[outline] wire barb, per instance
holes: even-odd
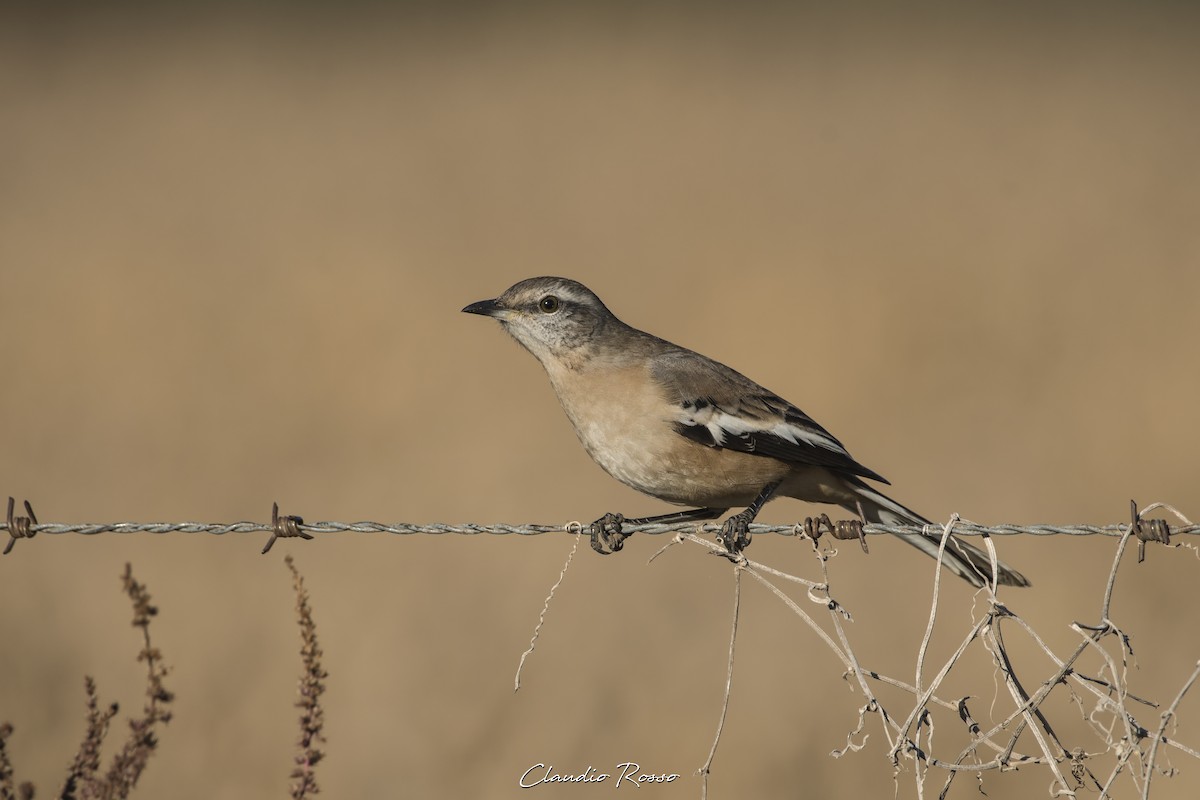
[[[304,525],[304,518],[294,515],[280,516],[277,501],[272,506],[272,518],[271,525],[272,535],[261,551],[264,555],[269,552],[278,538],[301,538],[307,540],[313,539],[312,535],[302,530],[300,526]]]
[[[828,534],[838,540],[857,540],[860,544],[864,553],[869,553],[865,535],[866,524],[862,509],[861,503],[858,503],[860,519],[832,521],[828,515],[823,513],[817,517],[806,517],[800,525],[793,527],[793,535],[804,535],[811,539],[815,547],[822,535]],[[797,528],[801,533],[796,533]]]
[[[3,551],[2,555],[8,555],[13,548],[17,539],[24,538],[32,538],[38,532],[32,528],[38,524],[36,516],[29,501],[23,501],[27,516],[14,517],[15,499],[9,495],[7,504],[6,525],[10,538]]]
[[[1167,521],[1159,518],[1144,521],[1135,500],[1131,500],[1131,530],[1138,540],[1138,563],[1143,563],[1145,559],[1145,546],[1147,541],[1159,542],[1169,546],[1171,530]]]

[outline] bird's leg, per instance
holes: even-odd
[[[596,552],[606,555],[623,549],[623,541],[629,534],[625,534],[622,529],[623,524],[627,523],[635,525],[659,523],[666,524],[713,519],[724,513],[728,509],[706,507],[641,518],[629,519],[618,513],[608,513],[590,525],[591,545]]]
[[[767,501],[771,499],[780,485],[780,481],[776,481],[767,485],[746,509],[728,518],[722,525],[722,530],[717,534],[718,539],[728,552],[735,554],[740,553],[750,542],[749,527]]]

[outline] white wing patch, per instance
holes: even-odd
[[[850,457],[842,445],[825,432],[792,424],[777,417],[766,419],[739,416],[708,404],[699,407],[685,403],[679,422],[689,426],[701,426],[706,428],[717,446],[727,446],[728,437],[738,437],[748,434],[756,434],[773,436],[796,445],[802,444],[821,448]]]
[[[798,445],[804,444],[823,448],[846,455],[845,449],[833,438],[822,432],[797,426],[784,421],[779,421],[770,426],[766,421],[742,418],[718,409],[707,426],[717,439],[717,431],[735,436],[739,436],[749,433],[758,433],[772,435]],[[723,434],[720,441],[724,441]]]

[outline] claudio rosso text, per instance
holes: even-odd
[[[520,788],[532,788],[548,785],[610,784],[615,788],[627,787],[638,788],[659,784],[672,783],[679,779],[679,773],[659,773],[643,769],[639,763],[627,761],[616,765],[612,772],[605,772],[589,765],[585,771],[567,773],[556,770],[553,766],[542,763],[533,764],[520,775],[519,784]]]

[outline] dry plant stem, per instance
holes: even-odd
[[[1052,660],[1060,666],[1060,671],[1053,677],[1045,681],[1039,691],[1017,706],[1014,712],[986,733],[981,734],[981,738],[994,736],[1020,720],[1014,729],[1007,746],[997,761],[983,766],[995,768],[993,765],[1005,766],[1011,763],[1045,763],[1046,759],[1026,756],[1016,756],[1012,753],[1016,743],[1028,722],[1024,717],[1030,710],[1038,708],[1057,684],[1058,685],[1071,670],[1074,662],[1087,648],[1087,643],[1082,643],[1066,662],[1062,662],[1047,650]],[[961,752],[954,764],[958,764],[976,749],[977,744],[973,743]],[[1008,619],[1019,619],[1007,615]],[[996,650],[990,648],[995,657]]]
[[[1075,680],[1080,686],[1088,690],[1097,700],[1115,712],[1121,711],[1121,706],[1108,695],[1098,689],[1097,685],[1105,687],[1111,692],[1121,692],[1120,688],[1107,681],[1077,672],[1073,667],[1074,661],[1086,651],[1089,645],[1088,641],[1081,642],[1078,649],[1068,661],[1064,662],[1058,658],[1035,630],[1023,619],[1015,615],[1006,617],[1020,627],[1060,669],[1059,679],[1067,677]],[[1123,692],[1123,697],[1155,709],[1158,705],[1133,693]],[[1086,637],[1104,633],[1104,631],[1093,631],[1086,634],[1076,626],[1071,627]]]
[[[1120,540],[1109,575],[1101,610],[1101,624],[1090,628],[1087,634],[1077,622],[1070,627],[1084,636],[1079,649],[1085,649],[1089,646],[1094,646],[1110,666],[1111,660],[1106,651],[1097,645],[1099,639],[1117,628],[1111,623],[1110,612],[1112,597],[1121,560],[1126,546],[1133,533],[1133,529],[1131,525]],[[1136,745],[1137,737],[1133,734],[1128,715],[1122,703],[1118,703],[1117,715],[1124,721],[1126,729],[1125,745],[1108,779],[1102,788],[1100,798],[1108,797],[1111,788],[1129,760],[1135,752],[1140,753]],[[1119,680],[1115,668],[1109,666],[1114,680]],[[1131,778],[1136,786],[1137,778],[1130,773]]]
[[[1076,797],[1075,791],[1070,787],[1058,766],[1058,762],[1064,750],[1039,708],[1040,703],[1034,703],[1019,681],[1016,675],[1002,640],[998,622],[991,630],[997,652],[1002,660],[1002,668],[1006,686],[1016,705],[1020,707],[1026,726],[1035,738],[1058,785],[1063,788],[1055,793],[1051,785],[1051,795],[1056,796]],[[1046,733],[1053,738],[1060,748],[1060,754],[1053,753],[1049,742],[1043,732],[1044,727]],[[1013,734],[1012,742],[1015,746],[1020,731]],[[1035,724],[1035,715],[1042,725]]]
[[[985,534],[981,537],[983,539],[985,548],[988,554],[990,563],[992,568],[991,577],[991,581],[988,587],[990,592],[994,597],[998,583],[998,565],[999,561],[993,541],[989,535]]]
[[[946,547],[955,525],[960,519],[958,514],[953,514],[944,527],[934,568],[934,581],[927,627],[918,651],[915,680],[915,692],[919,697],[922,693],[921,677],[924,672],[924,663],[935,625],[940,597],[940,584],[943,573],[942,566]],[[989,552],[993,567],[993,587],[996,580],[995,574],[997,561],[993,547]],[[997,603],[994,588],[988,588],[993,606]],[[968,639],[962,646],[963,650],[968,645],[971,639]],[[922,711],[928,701],[921,704]]]
[[[744,567],[745,571],[767,588],[805,622],[825,643],[836,656],[841,660],[846,671],[855,675],[862,691],[868,702],[860,711],[860,724],[851,735],[861,731],[865,713],[876,711],[880,713],[885,735],[890,745],[895,746],[891,728],[896,728],[895,723],[877,701],[866,682],[863,672],[851,650],[839,617],[842,608],[830,598],[824,602],[830,612],[833,623],[845,648],[839,647],[823,628],[822,628],[788,596],[758,573],[756,567]],[[847,747],[841,751],[835,751],[835,755],[858,747],[848,741]],[[810,599],[818,600],[810,594]]]
[[[1038,702],[1054,686],[1066,678],[1070,678],[1091,693],[1098,705],[1112,714],[1132,731],[1130,715],[1123,705],[1099,689],[1095,684],[1105,687],[1122,698],[1131,700],[1153,708],[1157,705],[1126,691],[1123,684],[1118,686],[1077,672],[1073,667],[1074,662],[1087,650],[1094,640],[1105,634],[1105,630],[1095,630],[1086,634],[1077,626],[1071,627],[1086,637],[1069,659],[1065,662],[1058,658],[1032,628],[1021,618],[1012,616],[1008,618],[1021,627],[1025,632],[1059,668],[1059,673],[1045,684],[1046,690],[1033,698]],[[1127,747],[1120,755],[1111,775],[1101,788],[1100,798],[1107,797],[1113,783],[1136,748]],[[1159,734],[1143,731],[1138,735],[1151,738],[1156,746],[1160,742],[1199,759],[1200,752]],[[988,734],[993,735],[1011,721],[1011,717]],[[1111,730],[1104,734],[1111,743]],[[959,760],[965,756],[966,750]]]
[[[880,715],[883,732],[890,749],[895,747],[894,733],[898,730],[898,726],[871,689],[865,678],[863,670],[845,632],[842,622],[843,617],[849,619],[850,615],[838,602],[828,595],[829,580],[828,569],[829,556],[814,546],[814,550],[822,576],[821,588],[826,592],[826,603],[832,624],[847,658],[852,666],[852,671],[867,702],[859,711],[859,718],[857,726],[847,737],[846,747],[831,753],[835,757],[839,757],[849,750],[857,751],[866,744],[855,745],[852,740],[865,726],[865,714],[875,712]],[[814,597],[810,589],[810,598]]]
[[[934,569],[934,582],[929,620],[917,655],[915,693],[921,699],[901,728],[901,737],[907,737],[908,731],[919,714],[925,713],[929,702],[937,688],[961,655],[984,627],[991,622],[990,614],[978,623],[948,662],[943,666],[927,691],[921,690],[921,677],[924,671],[924,662],[935,625],[940,594],[940,583],[942,575],[942,565],[945,549],[953,528],[959,517],[955,513],[943,528],[943,532]],[[893,763],[898,764],[899,746],[893,746],[891,753]],[[994,591],[991,598],[995,602]]]
[[[1028,710],[1039,705],[1071,669],[1071,665],[1086,649],[1086,644],[1081,644],[1076,651],[1066,662],[1062,662],[1050,652],[1050,657],[1060,665],[1060,671],[1052,678],[1044,682],[1040,690],[1025,702],[1021,703],[1011,714],[987,732],[981,733],[977,741],[966,747],[952,763],[942,763],[947,769],[966,770],[1003,768],[1014,763],[1044,763],[1044,758],[1017,755],[1013,753],[1018,738],[1024,730],[1026,722],[1023,718]],[[1008,743],[995,761],[980,765],[961,766],[961,762],[975,751],[981,742],[990,743],[991,738],[1006,730],[1020,719],[1009,739]],[[1018,619],[1009,615],[1008,619]],[[995,658],[995,651],[991,650]]]
[[[1197,662],[1196,666],[1168,708],[1163,712],[1159,729],[1151,745],[1146,761],[1142,798],[1146,800],[1149,796],[1159,741],[1163,740],[1166,730],[1180,703],[1200,675],[1200,662]]]
[[[1132,725],[1123,705],[1102,692],[1085,678],[1074,671],[1074,663],[1103,636],[1116,630],[1110,623],[1084,632],[1078,626],[1072,626],[1085,637],[1066,661],[1058,658],[1025,621],[1007,611],[1004,616],[1022,627],[1059,668],[1058,673],[1043,683],[1041,689],[1019,706],[1015,713],[981,736],[985,740],[989,740],[1030,710],[1039,707],[1051,690],[1069,676],[1074,678],[1104,705],[1118,715],[1131,733]],[[1107,611],[1110,607],[1117,569],[1130,534],[1127,530],[1120,543],[1106,586],[1102,607],[1107,621]],[[1101,790],[1101,798],[1105,797],[1110,786],[1136,748],[1130,748],[1121,754],[1112,776]],[[999,759],[1003,763],[1010,763],[1012,749],[1028,721],[1024,720],[1018,725],[1005,754]],[[962,750],[954,764],[959,764],[976,750],[977,742]],[[1197,752],[1171,740],[1163,740],[1167,744],[1195,756],[1200,756]],[[1121,698],[1130,697],[1122,688],[1115,689]],[[1108,659],[1107,653],[1102,648],[1096,647]]]
[[[878,712],[881,717],[884,734],[888,742],[889,748],[896,749],[897,741],[894,735],[898,731],[899,727],[871,690],[864,676],[864,672],[854,654],[836,609],[830,609],[830,617],[849,661],[852,665],[851,669],[867,702],[861,711],[868,712]]]
[[[292,575],[293,587],[296,597],[296,608],[302,643],[301,652],[303,668],[298,691],[300,698],[295,705],[302,710],[300,718],[300,735],[297,741],[298,752],[294,759],[296,766],[290,775],[295,781],[291,787],[291,797],[295,800],[302,800],[320,792],[315,776],[315,767],[325,756],[317,746],[325,741],[323,734],[323,709],[320,704],[320,697],[324,692],[328,674],[323,668],[321,660],[323,653],[319,645],[309,597],[303,578],[289,554],[284,560]]]
[[[543,609],[540,614],[528,647],[521,655],[519,661],[514,680],[514,692],[519,691],[521,684],[521,674],[527,657],[534,651],[551,602],[556,592],[563,580],[577,551],[579,542],[582,537],[582,532],[576,534],[572,547],[556,581],[552,586],[544,601]]]
[[[980,746],[985,746],[997,754],[1007,754],[1008,761],[1012,763],[1029,764],[1042,763],[1042,758],[1020,754],[1013,754],[1010,747],[1001,746],[990,738],[1003,730],[1003,726],[998,726],[987,736],[981,733],[977,734],[974,742],[961,754],[957,762],[950,762],[931,756],[924,757],[930,765],[953,772],[1001,769],[1006,765],[998,759],[985,763],[962,765],[960,762]],[[864,668],[864,674],[873,679],[917,696],[916,687],[904,682]],[[958,705],[932,695],[929,699],[931,703],[951,711],[958,712]]]
[[[934,730],[932,715],[926,710],[918,720],[914,738],[915,752],[920,753],[932,751]],[[925,779],[929,768],[926,759],[918,757],[914,760],[913,777],[918,799],[923,800]],[[925,748],[921,748],[921,731],[923,727],[927,729],[926,744]]]
[[[7,741],[13,731],[13,727],[8,723],[0,723],[0,800],[16,800],[17,795],[14,777],[14,770],[7,749]]]
[[[740,566],[735,565],[734,572],[734,598],[727,666],[727,673],[720,717],[715,735],[708,757],[698,771],[702,777],[702,800],[707,800],[708,780],[715,755],[721,738],[727,715],[730,700],[740,606],[741,580],[742,570]]]
[[[1103,599],[1100,618],[1103,624],[1109,624],[1111,603],[1119,567],[1124,551],[1133,533],[1132,526],[1120,539],[1114,559],[1113,565],[1110,571]]]
[[[150,634],[150,621],[158,613],[145,586],[134,580],[130,566],[127,562],[122,579],[123,586],[133,603],[134,613],[133,626],[142,628],[143,648],[138,656],[138,661],[145,661],[147,666],[147,700],[141,718],[130,720],[130,736],[123,747],[114,757],[104,781],[106,785],[105,797],[125,798],[132,791],[157,746],[156,727],[170,721],[171,713],[165,709],[174,696],[163,687],[163,679],[167,673],[160,651],[152,645]]]
[[[1101,788],[1104,792],[1111,786],[1130,758],[1143,755],[1135,743],[1143,737],[1139,732],[1134,730],[1132,715],[1126,710],[1125,703],[1127,696],[1124,670],[1119,671],[1109,652],[1099,645],[1099,640],[1111,633],[1123,638],[1123,634],[1117,629],[1110,626],[1100,628],[1086,633],[1078,623],[1070,625],[1071,629],[1084,636],[1081,646],[1094,648],[1099,655],[1103,659],[1115,685],[1114,691],[1118,699],[1113,702],[1118,710],[1114,712],[1114,719],[1119,720],[1124,727],[1123,746],[1116,746],[1119,750],[1124,747],[1109,778]],[[1111,748],[1114,746],[1111,730],[1106,734]],[[1131,771],[1129,776],[1136,786],[1138,777]]]
[[[100,750],[109,729],[111,721],[118,712],[118,704],[112,703],[105,712],[100,712],[98,695],[94,680],[88,675],[85,680],[86,704],[87,708],[85,737],[79,748],[59,794],[60,800],[67,800],[81,795],[88,796],[102,793],[97,777],[100,764]]]
[[[916,694],[915,688],[905,683],[870,670],[855,670],[856,662],[851,655],[844,652],[812,618],[788,596],[757,572],[762,565],[747,561],[743,569],[772,592],[813,630],[842,662],[848,673],[862,674]],[[1000,730],[999,726],[987,739],[982,737],[973,746],[983,743],[1002,756],[983,766],[952,764],[936,759],[929,759],[930,764],[953,770],[997,769],[1008,763],[1041,763],[1041,758],[1012,754],[1013,741],[1005,748],[991,741],[990,737]],[[713,552],[724,553],[724,549],[692,534],[680,534],[684,539],[703,546]],[[937,698],[930,691],[926,691],[926,703],[932,702],[952,710],[957,710],[957,705]],[[982,620],[963,646],[969,642],[988,621]],[[827,584],[800,580],[805,585],[824,589]],[[828,606],[830,601],[813,596],[810,591],[810,599]],[[898,731],[899,726],[885,714],[884,721]],[[868,704],[860,712],[860,731],[862,713],[877,710]],[[766,568],[772,573],[792,577],[771,568]],[[874,694],[865,690],[864,695],[870,699]],[[899,751],[899,745],[893,744],[893,751]],[[1013,714],[1013,719],[1021,716],[1019,711]],[[940,676],[934,686],[942,682]],[[858,749],[852,746],[848,749]],[[889,734],[889,741],[893,741]]]
[[[853,734],[861,730],[863,712],[879,711],[888,741],[897,764],[900,743],[891,736],[893,730],[898,733],[902,730],[879,703],[863,679],[864,675],[917,695],[917,689],[903,682],[860,667],[851,649],[840,620],[831,608],[831,618],[845,649],[839,648],[826,633],[789,597],[756,572],[762,566],[750,561],[753,567],[745,570],[762,583],[808,624],[843,662],[848,672],[852,672],[859,680],[868,703],[860,712],[860,724]],[[957,705],[941,699],[932,694],[968,645],[988,623],[988,619],[983,619],[964,641],[957,652],[939,674],[903,728],[907,730],[928,704],[933,703],[957,712]],[[1004,754],[1004,761],[996,759],[981,768],[996,769],[1011,760],[1023,763],[1040,763],[1041,759],[1022,755],[1013,756],[1011,742],[1007,749],[990,740],[994,733],[987,737],[981,737],[975,744],[984,744],[996,752]],[[954,770],[975,770],[975,766],[967,767],[927,758],[922,753],[921,757],[932,765]],[[810,581],[800,580],[803,584],[825,589],[828,585],[828,576],[824,583],[816,584]],[[846,749],[835,751],[835,756],[849,749],[859,749],[859,746],[849,745]],[[774,569],[768,568],[771,573],[791,577]],[[697,540],[708,547],[707,540]],[[810,594],[810,600],[819,601]],[[826,567],[822,559],[822,571]]]
[[[1021,703],[1012,713],[988,732],[985,736],[993,736],[1009,726],[1019,718],[1021,718],[1026,710],[1040,704],[1045,698],[1064,678],[1072,670],[1074,662],[1087,650],[1087,644],[1081,644],[1069,659],[1063,662],[1050,653],[1051,659],[1060,666],[1059,672],[1051,678],[1043,682],[1042,688],[1030,698],[1028,702]],[[1012,620],[1016,617],[1007,617]]]
[[[741,557],[730,558],[739,574],[747,571],[807,624],[842,662],[849,678],[852,674],[868,703],[859,708],[857,728],[849,734],[846,747],[835,755],[864,747],[853,739],[864,729],[867,713],[880,712],[896,766],[901,754],[913,758],[918,799],[924,797],[928,768],[937,767],[949,773],[941,793],[944,797],[957,773],[1012,769],[1020,765],[1045,764],[1052,776],[1051,795],[1075,797],[1077,789],[1060,764],[1069,763],[1071,776],[1081,782],[1086,779],[1101,791],[1100,800],[1105,799],[1117,774],[1127,770],[1140,795],[1146,797],[1159,743],[1200,758],[1200,752],[1169,739],[1165,733],[1183,697],[1200,677],[1199,664],[1164,717],[1157,732],[1146,731],[1126,709],[1130,701],[1157,707],[1128,691],[1129,648],[1127,635],[1112,622],[1110,616],[1118,568],[1134,527],[1124,526],[1104,589],[1100,625],[1071,625],[1083,639],[1066,660],[1059,659],[1028,623],[1000,602],[996,595],[997,560],[993,541],[984,537],[994,581],[986,587],[989,607],[927,686],[923,676],[940,605],[940,563],[958,520],[956,516],[943,527],[929,618],[917,655],[916,686],[866,669],[858,661],[843,621],[850,616],[829,594],[829,551],[814,547],[824,582],[809,581]],[[951,763],[933,754],[934,722],[929,709],[935,706],[960,713],[959,705],[938,697],[937,691],[976,639],[991,654],[1014,705],[1007,717],[986,732],[964,715],[972,740]],[[1054,689],[1063,684],[1072,700],[1109,746],[1095,753],[1064,747],[1042,707]],[[1005,619],[1011,620],[1052,660],[1056,670],[1031,693],[1024,686],[1002,637],[1002,626]],[[902,726],[897,724],[875,698],[868,677],[912,694],[916,704]],[[809,600],[827,606],[833,636],[764,575],[782,578],[807,587]],[[1118,763],[1105,786],[1084,762],[1108,753],[1115,754]],[[1076,663],[1092,649],[1103,662],[1099,677],[1077,672]],[[1125,728],[1120,744],[1114,740],[1112,728],[1096,727],[1095,713],[1112,713],[1114,726]],[[693,534],[680,532],[671,543],[690,541],[723,556],[723,549]],[[1016,746],[1027,729],[1037,742],[1038,755],[1017,753]],[[1112,634],[1123,647],[1120,664],[1100,641]],[[1139,771],[1128,771],[1125,764],[1134,756],[1145,763]],[[1096,701],[1090,718],[1081,699],[1088,695]],[[989,762],[980,763],[979,754],[985,748],[997,754]],[[1152,745],[1144,754],[1137,742],[1150,738]],[[1076,686],[1087,690],[1077,695]]]
[[[755,561],[747,560],[747,565],[757,571],[769,574],[804,586],[810,590],[810,597],[815,602],[824,604],[827,600],[814,598],[811,592],[828,592],[828,582],[816,582],[792,575]]]
[[[935,691],[941,684],[951,669],[963,655],[970,643],[976,639],[984,628],[991,623],[992,616],[989,612],[968,634],[931,682],[929,687],[919,694],[916,705],[900,729],[901,739],[908,742],[908,733],[917,717],[925,711]],[[898,764],[900,743],[891,752],[891,758],[893,762]]]
[[[823,591],[827,589],[826,584],[805,579],[775,569],[767,565],[748,559],[742,555],[741,559],[746,567],[773,575],[805,586],[811,590]],[[676,538],[694,543],[704,547],[717,555],[724,555],[728,552],[721,546],[690,532],[680,532]],[[813,600],[824,605],[826,600]],[[675,543],[672,542],[662,548],[663,550]]]
[[[789,597],[756,572],[763,566],[749,561],[745,571],[765,586],[808,624],[843,662],[848,672],[855,674],[860,680],[865,675],[916,694],[915,687],[869,670],[863,670],[850,650],[837,646],[824,630],[819,626]],[[972,747],[982,744],[1003,755],[984,765],[971,765],[951,764],[919,754],[918,758],[925,760],[931,765],[956,771],[987,769],[997,769],[1008,763],[1042,763],[1044,759],[1012,754],[1014,742],[1003,748],[989,738],[980,738]],[[937,698],[932,694],[968,645],[989,624],[989,618],[984,618],[963,642],[958,651],[941,671],[930,688],[924,692],[921,704],[915,709],[905,729],[910,727],[927,705],[932,702],[952,710],[958,710],[956,705]],[[891,731],[901,729],[874,700],[874,695],[868,688],[864,688],[864,696],[870,700],[860,712],[860,724],[854,733],[862,729],[862,714],[871,711],[879,711],[884,721],[886,734],[894,754],[901,749],[898,742],[892,738]],[[684,534],[685,538],[714,551],[721,549],[694,535]],[[848,648],[848,640],[836,614],[830,614],[846,648]],[[800,580],[802,584],[823,589],[828,585],[827,575],[824,583]],[[786,577],[792,577],[768,567],[769,572]],[[810,599],[828,605],[829,601],[816,598],[810,594]],[[1012,718],[1020,718],[1021,712],[1017,711]],[[861,746],[849,745],[847,749],[857,749]]]
[[[1195,523],[1183,514],[1176,508],[1172,505],[1164,502],[1153,502],[1139,512],[1139,516],[1144,516],[1155,510],[1162,509],[1168,510],[1181,520],[1185,527],[1189,529],[1195,527]]]
[[[998,617],[994,624],[985,634],[991,637],[1002,660],[1003,669],[1011,691],[1015,690],[1024,701],[1022,708],[1023,715],[1036,717],[1042,729],[1058,747],[1060,752],[1055,755],[1055,762],[1062,760],[1068,749],[1061,741],[1041,709],[1042,702],[1059,682],[1044,685],[1037,701],[1033,702],[1028,692],[1020,681],[1008,655],[1008,649],[1004,646],[1001,626],[1005,617]],[[1099,789],[1099,781],[1095,782]]]
[[[940,586],[945,548],[951,534],[951,530],[959,518],[958,514],[953,514],[944,527],[934,567],[934,579],[929,618],[923,638],[918,649],[915,673],[915,685],[918,696],[922,690],[922,675],[924,671],[924,663],[927,651],[935,625],[940,594]]]
[[[1021,711],[1048,756],[1049,752],[1029,713],[1030,708],[1037,709],[1048,694],[1073,667],[1074,662],[1090,647],[1095,647],[1109,666],[1110,671],[1120,687],[1124,686],[1108,653],[1098,645],[1098,640],[1109,633],[1120,631],[1110,622],[1109,613],[1118,569],[1125,548],[1132,533],[1132,527],[1121,537],[1108,579],[1102,603],[1102,625],[1091,628],[1086,634],[1078,624],[1070,626],[1085,637],[1069,659],[1064,663],[1059,661],[1039,637],[1033,637],[1055,663],[1061,664],[1059,672],[1052,680],[1045,682],[1041,690],[1021,706]],[[1127,748],[1120,755],[1108,780],[1101,786],[1095,776],[1088,772],[1101,790],[1101,798],[1108,796],[1108,791],[1128,760],[1138,749],[1133,743],[1137,741],[1128,713],[1125,709],[1123,688],[1118,688],[1119,702],[1105,696],[1106,701],[1116,706],[1115,712],[1125,724]],[[1055,766],[1054,770],[1057,779],[1067,794],[1073,795]],[[1014,677],[1005,655],[1004,668],[1007,682]],[[1013,745],[1024,727],[1019,725],[1012,741]],[[1094,687],[1089,687],[1098,696],[1104,696]],[[1022,626],[1027,630],[1031,630],[1021,621]],[[1009,682],[1010,693],[1014,689]]]
[[[748,567],[744,570],[757,580],[781,600],[811,628],[840,660],[847,671],[854,671],[854,663],[833,640],[826,631],[819,626],[795,601],[780,590],[773,584],[757,573],[754,569]]]
[[[953,529],[960,519],[959,515],[955,512],[944,526],[934,567],[934,582],[930,606],[930,613],[925,632],[918,650],[916,665],[914,694],[918,696],[922,695],[921,680],[924,670],[925,660],[936,622],[940,595],[940,584],[943,572],[942,568],[945,550]],[[914,771],[914,778],[917,782],[918,794],[923,797],[924,779],[925,774],[920,767],[922,760],[929,764],[929,758],[919,749],[919,740],[914,742],[915,752],[919,754]],[[988,540],[989,557],[992,567],[992,582],[988,588],[992,603],[996,603],[995,587],[998,580],[998,560],[990,540]],[[919,712],[920,716],[916,716],[918,727],[917,732],[919,738],[920,718],[930,718],[928,707],[928,699],[914,710],[914,716]],[[947,791],[955,773],[952,771],[943,790],[943,794]],[[931,685],[929,699],[933,698],[932,692],[935,691],[940,681],[936,681]],[[891,752],[894,764],[898,754],[898,749],[893,745]],[[988,739],[986,742],[998,751],[1003,752]],[[928,749],[932,753],[932,731]],[[963,644],[964,651],[970,640]],[[981,742],[977,739],[976,744]]]

